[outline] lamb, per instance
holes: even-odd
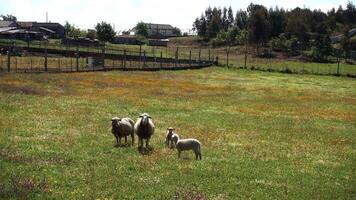
[[[149,141],[151,137],[154,133],[155,127],[153,122],[152,119],[149,114],[145,113],[144,113],[140,115],[136,122],[135,127],[134,125],[135,132],[138,137],[139,140],[138,147],[140,150],[143,146],[143,139],[147,140],[146,141],[146,147],[147,149],[149,145]]]
[[[173,146],[173,142],[172,138],[173,134],[175,134],[174,130],[175,130],[174,128],[170,127],[168,127],[167,130],[165,143],[166,147],[168,147],[172,148]]]
[[[116,140],[118,146],[121,146],[121,138],[124,137],[125,137],[125,142],[127,145],[127,136],[131,135],[132,141],[132,146],[134,143],[134,122],[132,119],[128,118],[123,118],[121,119],[117,117],[115,117],[111,119],[112,123],[112,134],[115,136]]]
[[[176,149],[178,150],[178,158],[180,158],[180,155],[181,151],[192,150],[193,150],[195,154],[196,159],[197,161],[199,157],[200,161],[202,159],[201,154],[201,143],[196,139],[191,138],[189,139],[179,139],[179,137],[177,134],[173,134],[172,136],[172,140],[174,141]]]

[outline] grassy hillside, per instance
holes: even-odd
[[[54,74],[0,74],[0,199],[24,198],[39,199],[151,199],[247,199],[356,199],[355,181],[356,81],[348,78],[305,75],[295,75],[215,68],[201,70],[168,72],[121,72]],[[115,140],[110,131],[110,119],[114,116],[128,116],[134,119],[142,112],[148,112],[153,118],[157,128],[152,140],[153,152],[149,155],[141,155],[137,150],[137,146],[120,148],[114,147]],[[164,148],[165,129],[172,125],[183,138],[194,137],[202,142],[202,161],[195,161],[192,152],[185,152],[182,159],[178,160],[176,151]]]

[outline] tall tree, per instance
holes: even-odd
[[[143,22],[139,22],[135,27],[135,35],[137,35],[143,37],[148,37],[148,29],[147,25]]]
[[[236,27],[237,26],[241,29],[247,29],[248,25],[248,16],[246,11],[240,10],[236,12],[235,23]]]
[[[95,29],[97,33],[98,38],[100,41],[109,42],[113,42],[115,37],[116,33],[114,29],[111,24],[102,21],[101,23],[97,23],[97,26],[96,24]]]
[[[76,38],[81,37],[86,37],[87,32],[84,30],[80,30],[82,29],[78,28],[73,24],[71,24],[67,21],[66,21],[64,26],[67,38],[68,37]]]
[[[8,14],[6,15],[0,15],[0,18],[1,16],[2,20],[7,21],[15,21],[16,22],[17,21],[17,17],[16,17],[13,15]]]
[[[257,45],[264,43],[269,39],[270,31],[270,25],[268,21],[268,13],[266,8],[262,6],[258,5],[250,4],[249,9],[248,7],[249,17],[249,22],[248,26],[250,38],[250,42],[258,44]]]
[[[282,33],[284,33],[286,24],[286,14],[284,10],[277,7],[274,9],[270,8],[269,12],[268,17],[269,15],[269,22],[271,26],[271,37],[275,37],[279,36]]]
[[[227,20],[228,28],[229,28],[233,27],[234,21],[234,16],[233,11],[231,7],[231,5],[228,10],[228,15]]]
[[[225,32],[226,31],[228,30],[228,22],[227,9],[225,6],[223,9],[222,16],[222,20],[221,18],[222,24],[222,26]]]

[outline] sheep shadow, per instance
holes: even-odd
[[[138,150],[141,155],[150,155],[154,152],[154,148],[149,146],[150,147],[138,147]]]

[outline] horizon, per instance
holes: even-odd
[[[201,0],[187,1],[189,0],[173,1],[158,0],[146,1],[140,0],[124,1],[106,0],[102,2],[91,0],[87,0],[84,4],[79,1],[73,2],[69,0],[58,1],[56,0],[29,0],[24,2],[23,0],[3,0],[0,10],[0,14],[10,14],[16,16],[19,21],[31,21],[46,22],[46,13],[48,13],[48,20],[51,22],[57,22],[64,25],[66,21],[84,30],[93,29],[96,24],[102,21],[112,24],[118,33],[132,28],[140,21],[147,23],[169,24],[182,30],[182,32],[186,32],[190,30],[195,19],[199,16],[209,7],[227,7],[231,6],[235,14],[237,10],[245,10],[250,3],[260,4],[268,8],[273,8],[277,6],[289,10],[297,7],[313,9],[319,9],[325,12],[333,8],[337,9],[341,5],[344,9],[349,1],[345,0],[340,1],[332,0],[325,1],[321,0],[291,2],[279,0],[266,0],[254,1],[246,0],[231,2],[228,0]],[[350,1],[355,5],[355,0]],[[189,9],[186,8],[189,2]],[[71,7],[66,6],[71,4]],[[98,14],[91,14],[96,12]]]

